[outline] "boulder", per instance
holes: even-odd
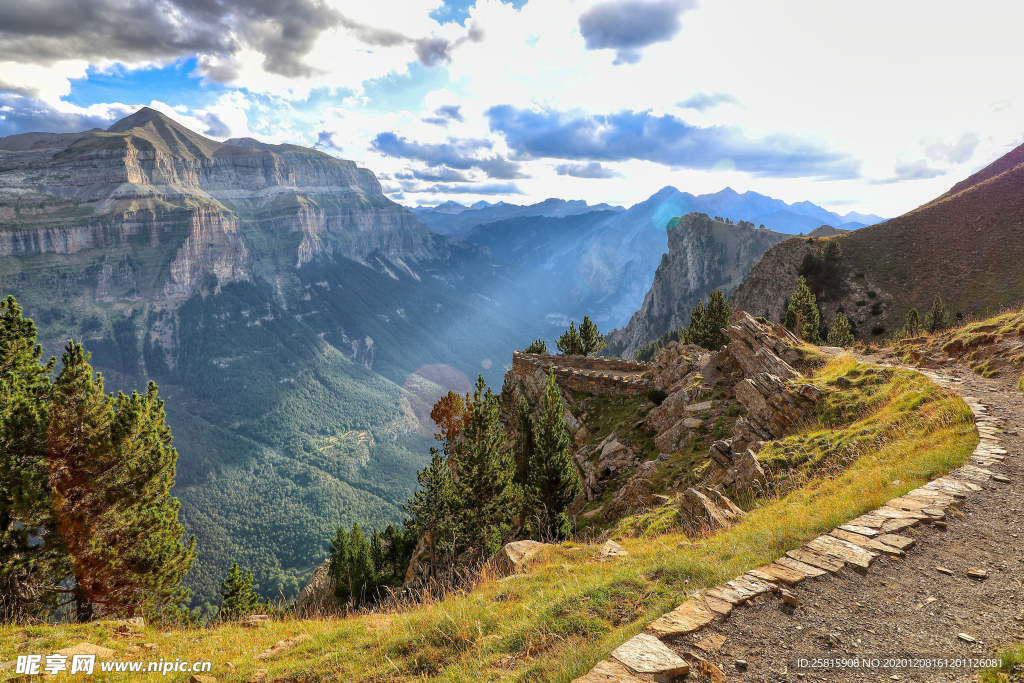
[[[307,584],[300,593],[296,605],[296,618],[310,618],[318,614],[335,609],[340,605],[334,594],[335,586],[334,580],[330,575],[330,558],[324,560],[321,564],[313,573]]]
[[[634,474],[619,490],[605,508],[603,519],[608,520],[615,519],[639,510],[644,509],[649,505],[645,502],[656,491],[652,479],[658,466],[658,461],[648,461],[640,464]]]
[[[599,551],[599,557],[602,558],[626,556],[628,553],[622,546],[611,540],[609,540],[604,543]]]
[[[431,574],[431,555],[430,550],[431,536],[429,531],[420,538],[415,547],[404,579],[403,588],[409,588],[424,584]]]
[[[734,525],[744,513],[728,498],[716,490],[704,488],[700,489],[688,488],[680,499],[680,516],[686,533],[691,536],[698,536],[728,528]]]
[[[522,540],[508,543],[488,561],[488,567],[501,576],[507,576],[524,571],[527,563],[543,549],[551,545],[531,540]]]

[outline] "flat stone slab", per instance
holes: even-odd
[[[654,621],[647,629],[650,633],[660,636],[665,636],[691,633],[713,622],[717,616],[700,600],[691,599]]]
[[[790,586],[796,585],[808,578],[805,574],[776,563],[773,563],[760,568],[760,571],[778,578],[782,582]]]
[[[903,557],[904,553],[901,549],[889,546],[875,539],[869,538],[840,529],[836,529],[829,533],[835,537],[866,549],[887,554],[896,557]]]
[[[835,558],[859,568],[866,570],[878,555],[849,542],[832,536],[821,536],[810,541],[806,546],[810,549]]]
[[[898,533],[912,527],[918,526],[921,522],[921,520],[915,519],[889,519],[884,522],[880,528],[882,532],[887,534],[892,533]]]
[[[850,524],[844,524],[837,528],[863,536],[872,537],[879,535],[878,531],[869,527]]]
[[[803,574],[805,578],[814,578],[826,574],[826,571],[817,567],[810,565],[788,556],[784,556],[775,560],[773,564],[777,564],[786,568]]]
[[[621,663],[605,660],[596,664],[587,674],[574,680],[572,683],[647,683],[642,679],[631,674]]]
[[[760,569],[754,569],[747,572],[744,576],[766,583],[777,585],[780,583],[781,579],[774,575],[763,571]]]
[[[733,589],[725,584],[723,584],[707,590],[706,594],[714,598],[728,602],[735,606],[744,603],[750,597],[743,593]]]
[[[806,548],[799,548],[786,552],[787,556],[800,562],[814,566],[832,573],[836,573],[844,567],[844,561],[822,554]]]
[[[668,680],[689,673],[689,668],[687,662],[677,655],[656,637],[646,633],[640,633],[613,650],[612,657],[636,673],[658,679]]]
[[[731,614],[733,607],[731,603],[705,594],[702,598],[706,606],[713,612],[723,617],[727,617]]]

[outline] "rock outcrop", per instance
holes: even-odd
[[[335,581],[330,575],[330,558],[323,561],[316,569],[298,597],[295,610],[297,618],[311,618],[317,615],[329,612],[338,608],[339,603],[334,594],[335,586]]]
[[[751,226],[731,225],[716,221],[701,213],[692,213],[671,221],[668,226],[668,253],[663,256],[650,289],[644,298],[642,305],[625,327],[609,335],[609,349],[625,358],[632,358],[641,347],[668,331],[688,324],[691,311],[699,300],[706,300],[712,291],[720,289],[728,296],[741,282],[752,266],[769,247],[791,237],[785,234],[756,229]]]
[[[730,527],[737,523],[744,513],[727,497],[715,489],[703,488],[689,488],[683,493],[679,503],[679,512],[683,527],[691,538],[716,532]]]

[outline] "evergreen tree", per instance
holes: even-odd
[[[222,604],[219,613],[221,619],[227,621],[237,620],[258,612],[262,604],[261,597],[254,591],[252,571],[248,571],[243,575],[238,564],[234,563],[221,587]]]
[[[454,468],[457,473],[455,485],[456,495],[462,507],[460,526],[469,546],[492,554],[498,550],[510,526],[514,511],[514,489],[511,485],[515,471],[513,455],[499,421],[500,408],[498,398],[493,394],[481,375],[478,377],[459,441],[454,452]]]
[[[583,341],[575,326],[574,321],[571,321],[569,330],[562,334],[556,342],[556,346],[559,352],[568,355],[584,355]]]
[[[0,619],[18,621],[34,618],[55,607],[58,593],[42,589],[57,586],[70,572],[70,565],[58,531],[51,498],[46,453],[46,431],[51,390],[49,375],[55,367],[56,359],[41,365],[42,348],[37,345],[34,322],[22,316],[21,309],[11,296],[0,303]],[[33,537],[44,543],[32,542]]]
[[[346,532],[343,526],[339,527],[330,548],[330,574],[335,581],[335,596],[356,608],[377,598],[378,576],[371,548],[358,525],[354,523],[350,532]]]
[[[100,605],[108,612],[133,614],[137,608],[153,604],[164,605],[185,599],[178,586],[194,560],[194,538],[185,546],[180,545],[185,529],[177,520],[178,502],[169,495],[174,482],[176,455],[155,383],[150,383],[146,394],[105,396],[101,375],[94,376],[82,346],[69,341],[62,359],[63,367],[53,386],[47,436],[52,501],[59,530],[73,567],[76,614],[79,621],[91,620],[94,605]]]
[[[940,331],[946,327],[948,323],[946,310],[940,294],[936,294],[932,307],[926,317],[925,326],[926,330],[932,333]]]
[[[529,405],[525,397],[521,397],[516,407],[517,427],[514,447],[516,474],[514,481],[521,486],[527,484],[527,474],[534,447],[534,435],[533,422]]]
[[[904,335],[908,337],[914,337],[921,333],[921,322],[920,315],[916,308],[912,308],[906,315],[904,330]]]
[[[426,534],[431,556],[431,574],[435,571],[440,557],[451,552],[464,541],[459,527],[458,520],[461,503],[458,499],[451,471],[442,452],[436,448],[431,448],[432,459],[429,467],[417,473],[419,487],[405,506],[405,510],[413,516],[416,528],[421,530]]]
[[[537,339],[526,348],[524,352],[532,354],[547,354],[547,347],[544,339]]]
[[[820,316],[817,306],[816,298],[807,286],[805,279],[802,275],[798,280],[798,287],[791,297],[786,315],[785,326],[800,338],[809,343],[820,344]]]
[[[855,341],[849,321],[842,312],[838,312],[835,318],[831,329],[828,334],[827,341],[827,346],[844,347],[849,347],[853,345]]]
[[[565,537],[572,531],[565,511],[582,489],[582,485],[570,453],[571,442],[564,420],[564,409],[553,369],[549,369],[536,436],[536,441],[529,467],[529,488],[534,517],[540,522],[538,531],[542,538]]]
[[[581,342],[582,355],[595,355],[601,350],[608,346],[604,336],[599,331],[595,323],[590,320],[589,316],[584,316],[584,320],[579,329],[579,335]]]
[[[692,309],[690,323],[684,336],[684,343],[695,344],[709,350],[715,351],[728,344],[728,339],[721,330],[728,325],[731,307],[720,290],[715,290],[709,297],[709,302],[706,307],[699,299],[696,306]]]

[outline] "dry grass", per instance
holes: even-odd
[[[977,443],[969,411],[960,400],[929,384],[927,400],[912,400],[911,394],[922,390],[919,377],[895,372],[862,405],[852,421],[874,418],[915,428],[893,431],[840,472],[820,473],[797,490],[756,503],[739,526],[680,549],[676,545],[688,539],[674,527],[671,505],[620,524],[616,537],[631,554],[622,558],[600,561],[596,546],[567,542],[543,552],[528,573],[503,579],[481,574],[471,592],[455,592],[417,604],[391,604],[392,613],[362,614],[342,619],[280,620],[254,631],[227,624],[205,629],[162,631],[149,627],[135,636],[117,638],[108,624],[0,628],[0,662],[22,654],[44,654],[85,640],[114,648],[121,659],[210,660],[218,681],[248,681],[258,669],[266,670],[267,680],[298,681],[330,680],[345,681],[568,681],[582,674],[617,645],[695,592],[768,562],[822,532],[885,502],[964,462]],[[824,384],[850,371],[852,360],[842,359],[822,367],[815,380]],[[309,637],[291,649],[263,661],[254,658],[277,642],[305,634]],[[160,679],[160,675],[111,674],[111,678]],[[640,537],[633,536],[630,526],[647,529]],[[141,646],[145,643],[156,644],[155,655]]]

